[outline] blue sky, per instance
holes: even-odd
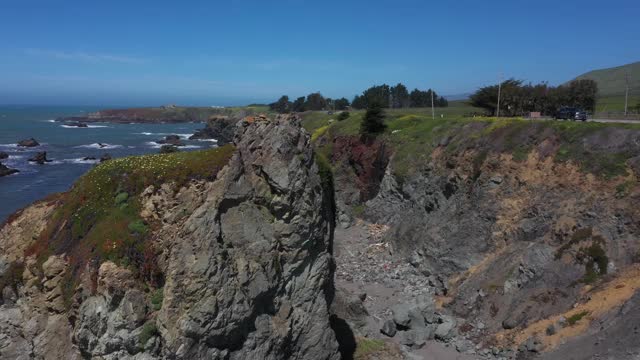
[[[559,84],[591,69],[620,65],[640,60],[640,29],[637,25],[640,1],[519,1],[429,1],[407,0],[383,1],[313,1],[297,0],[157,1],[0,0],[0,104],[38,104],[153,105],[167,103],[202,105],[227,105],[271,101],[284,93],[294,98],[317,90],[330,97],[352,97],[370,85],[401,82],[411,88],[435,88],[440,94],[460,94],[496,82],[500,74],[533,82],[544,81]]]

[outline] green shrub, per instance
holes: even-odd
[[[144,222],[142,220],[138,219],[128,224],[128,229],[133,232],[139,234],[144,234],[146,233],[148,229]]]
[[[143,325],[143,329],[139,335],[139,340],[141,347],[144,347],[147,342],[153,337],[159,334],[156,324],[152,321],[148,321]]]
[[[348,119],[350,117],[350,113],[347,111],[343,111],[337,116],[337,120],[340,121],[342,121]]]
[[[581,311],[583,312],[579,312],[567,318],[567,323],[569,326],[573,326],[574,325],[590,313],[587,311]]]
[[[585,275],[582,280],[585,283],[589,284],[595,282],[599,276],[607,274],[608,258],[605,251],[601,246],[599,241],[594,240],[594,243],[589,247],[580,251],[579,257],[585,264]]]
[[[151,301],[153,309],[156,311],[160,310],[162,306],[163,300],[163,288],[159,288],[161,289],[157,289],[152,293],[151,297]]]
[[[117,194],[115,198],[115,204],[117,205],[121,205],[125,203],[128,199],[129,198],[129,194],[125,192],[121,192]]]

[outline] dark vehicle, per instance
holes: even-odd
[[[554,119],[573,120],[573,121],[577,120],[586,121],[587,119],[587,115],[586,111],[577,108],[571,107],[562,107],[555,113]]]

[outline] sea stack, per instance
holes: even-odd
[[[17,145],[21,147],[36,147],[40,145],[34,138],[28,138],[30,139],[25,139],[18,142]]]

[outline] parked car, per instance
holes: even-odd
[[[555,113],[554,119],[573,120],[573,121],[577,120],[586,121],[587,119],[587,112],[581,109],[573,107],[562,107]]]

